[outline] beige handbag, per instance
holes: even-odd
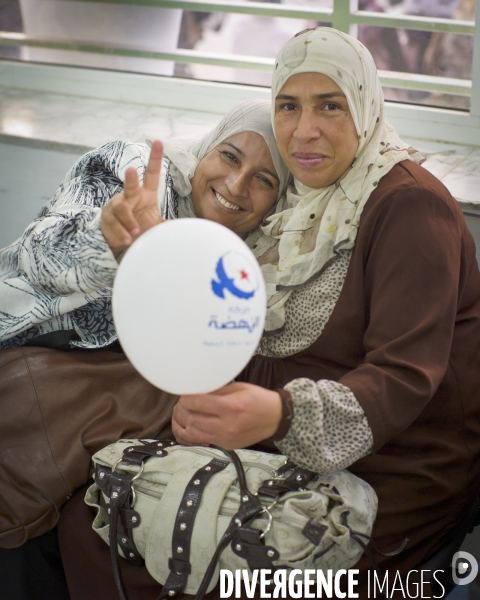
[[[110,546],[115,575],[121,598],[126,598],[118,567],[117,552],[135,564],[145,564],[151,575],[164,586],[161,598],[168,598],[195,593],[199,599],[216,586],[220,569],[304,569],[347,569],[358,561],[370,536],[377,509],[377,496],[368,484],[346,470],[322,476],[297,467],[283,456],[251,450],[224,451],[216,448],[186,447],[156,440],[122,440],[94,454],[95,482],[87,492],[86,503],[98,510],[92,527]]]

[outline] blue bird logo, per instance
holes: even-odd
[[[233,295],[238,298],[245,299],[249,299],[254,296],[256,289],[250,291],[246,291],[238,287],[235,283],[235,279],[240,282],[247,283],[247,288],[251,285],[249,273],[245,267],[236,268],[237,273],[237,277],[229,277],[225,271],[224,260],[227,255],[223,255],[218,261],[215,270],[218,280],[212,279],[210,284],[215,295],[223,299],[225,298],[224,290],[228,290]],[[229,272],[233,269],[229,268]]]

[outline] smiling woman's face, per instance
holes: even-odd
[[[337,84],[328,76],[317,73],[302,73],[291,76],[276,97],[275,106],[274,128],[279,151],[286,165],[295,178],[308,187],[318,189],[329,186],[339,179],[351,165],[358,149],[358,136],[346,97]]]
[[[225,140],[200,161],[192,178],[192,198],[195,210],[198,217],[215,221],[240,234],[255,228],[260,224],[264,216],[273,206],[278,196],[279,182],[268,146],[260,134],[247,131],[233,135]]]

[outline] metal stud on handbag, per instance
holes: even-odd
[[[220,569],[292,569],[344,569],[355,564],[362,554],[364,543],[368,541],[376,514],[377,502],[376,494],[368,484],[347,471],[320,475],[295,466],[285,456],[249,450],[226,451],[215,448],[178,446],[175,442],[152,440],[122,440],[94,454],[95,483],[88,489],[85,502],[98,510],[92,528],[109,544],[115,578],[121,600],[128,599],[121,578],[119,554],[135,565],[145,564],[149,572],[163,587],[161,598],[172,598],[192,593],[200,600],[217,585]]]

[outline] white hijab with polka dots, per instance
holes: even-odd
[[[331,28],[319,27],[304,32],[289,40],[278,55],[272,83],[272,109],[274,113],[275,98],[290,76],[300,73],[314,72],[326,75],[337,84],[346,96],[359,139],[358,151],[351,167],[333,184],[326,188],[312,189],[295,180],[279,204],[277,212],[268,218],[265,226],[248,240],[262,268],[266,283],[268,303],[266,333],[274,334],[283,328],[285,318],[284,305],[292,290],[303,287],[318,277],[338,257],[338,251],[354,248],[363,208],[380,180],[398,161],[411,160],[421,164],[425,157],[403,142],[385,117],[383,93],[372,56],[360,42],[348,35]]]

